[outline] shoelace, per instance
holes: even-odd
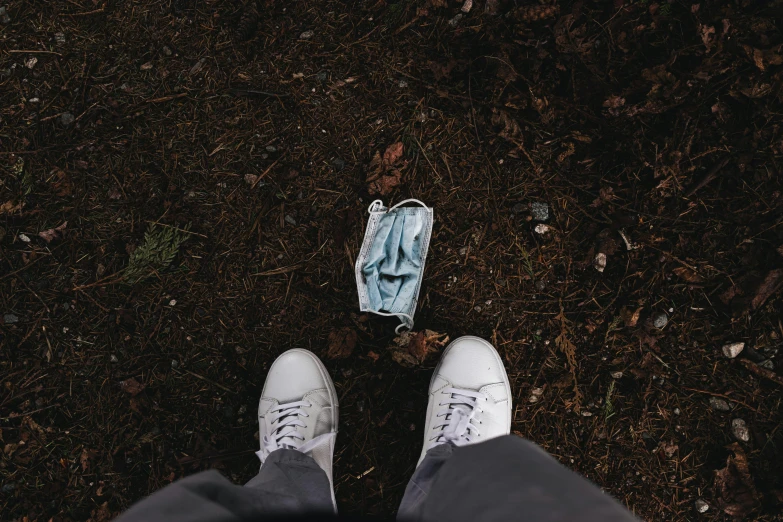
[[[262,464],[270,453],[279,449],[293,449],[304,453],[308,453],[326,439],[337,435],[333,433],[327,433],[314,438],[306,443],[304,435],[298,431],[298,427],[304,427],[308,425],[299,417],[310,417],[302,408],[308,408],[313,405],[306,401],[298,401],[293,403],[282,404],[270,409],[267,415],[271,415],[272,432],[264,436],[262,442],[262,449],[256,453]]]
[[[450,397],[441,401],[438,406],[443,407],[437,414],[437,418],[443,417],[443,424],[436,425],[432,428],[439,431],[430,440],[433,446],[444,443],[449,442],[459,446],[473,442],[474,438],[479,436],[480,432],[476,424],[476,416],[484,411],[479,404],[488,400],[486,395],[479,392],[454,388],[446,388],[442,392]]]

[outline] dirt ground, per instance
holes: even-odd
[[[291,347],[309,348],[324,359],[336,382],[342,414],[335,461],[336,496],[342,513],[394,514],[420,450],[427,384],[438,354],[410,365],[392,350],[395,322],[359,313],[353,270],[371,200],[418,198],[435,208],[435,224],[415,326],[450,336],[473,334],[492,339],[505,360],[514,392],[514,432],[532,440],[615,496],[645,520],[778,520],[783,504],[783,373],[778,351],[783,343],[783,193],[783,1],[475,0],[471,8],[450,0],[317,1],[114,0],[7,0],[0,16],[0,281],[0,510],[3,520],[108,520],[148,493],[192,472],[215,467],[240,484],[258,470],[256,407],[266,370],[277,355]],[[402,143],[402,158],[385,162],[379,158]],[[722,347],[744,342],[740,356],[728,358]],[[532,214],[531,203],[546,203],[549,216]]]

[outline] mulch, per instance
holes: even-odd
[[[337,385],[342,415],[334,468],[336,495],[342,513],[394,514],[420,450],[427,385],[440,348],[423,349],[420,340],[478,334],[494,342],[505,361],[515,395],[513,431],[538,443],[567,466],[590,478],[646,520],[774,520],[783,505],[780,358],[783,330],[783,196],[780,171],[783,158],[783,1],[474,1],[472,7],[447,0],[276,2],[272,0],[71,1],[11,0],[0,20],[0,323],[0,509],[7,520],[109,520],[140,498],[187,474],[215,467],[240,484],[258,470],[256,404],[267,368],[282,350],[307,347],[324,359]],[[353,270],[371,200],[395,203],[413,196],[435,208],[435,224],[416,321],[416,358],[401,357],[392,321],[359,313]],[[727,359],[720,348],[736,341],[746,343],[737,359]],[[547,203],[548,220],[534,220],[530,204]],[[746,441],[731,430],[734,419],[746,421]],[[699,499],[710,508],[698,515]]]

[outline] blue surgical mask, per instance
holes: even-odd
[[[373,201],[368,210],[370,215],[364,239],[355,267],[355,271],[361,311],[387,316],[397,316],[402,322],[397,331],[403,327],[413,329],[413,318],[416,308],[433,225],[433,210],[417,199],[408,199],[387,210],[380,200]],[[408,202],[416,202],[420,207],[400,207]]]

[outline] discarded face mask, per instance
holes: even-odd
[[[407,199],[388,209],[378,200],[373,201],[368,210],[370,215],[364,239],[355,267],[355,272],[361,311],[386,316],[396,316],[403,322],[396,328],[397,334],[403,326],[412,330],[414,323],[413,318],[416,308],[433,225],[433,210],[417,199]],[[420,207],[400,207],[409,202],[417,203]]]

